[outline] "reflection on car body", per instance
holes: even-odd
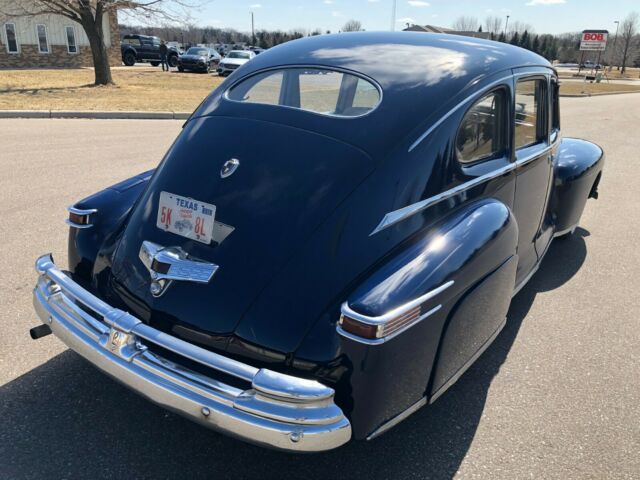
[[[366,33],[315,36],[283,44],[247,61],[198,107],[152,177],[143,174],[77,202],[70,213],[69,272],[60,270],[49,255],[39,258],[35,305],[42,322],[74,350],[139,393],[199,423],[259,445],[291,451],[321,451],[337,447],[352,439],[374,439],[422,406],[434,402],[459,378],[500,333],[512,298],[536,271],[553,239],[572,235],[589,197],[596,198],[604,162],[603,150],[588,141],[562,137],[557,73],[545,59],[529,51],[501,43],[444,34]],[[205,220],[189,226],[192,237],[162,227],[175,218],[171,202],[160,203],[161,195],[183,200],[179,208],[200,213]],[[233,175],[225,175],[231,165],[241,165]],[[237,133],[247,131],[251,137],[240,141]]]

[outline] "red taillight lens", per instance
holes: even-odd
[[[340,320],[340,325],[344,331],[363,338],[370,339],[374,339],[379,338],[378,333],[379,325],[374,325],[360,322],[360,321],[351,318],[342,314]]]
[[[89,222],[89,215],[85,214],[82,215],[77,213],[71,212],[69,212],[69,222],[79,225],[87,225]]]

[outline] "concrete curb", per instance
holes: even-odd
[[[66,119],[72,118],[81,119],[142,119],[183,120],[188,118],[192,112],[178,112],[138,111],[77,111],[55,110],[0,110],[0,118],[45,118]]]
[[[635,94],[640,93],[640,90],[636,91],[620,91],[606,92],[584,93],[574,94],[564,94],[560,93],[559,97],[582,97],[601,96],[612,95],[631,94]]]

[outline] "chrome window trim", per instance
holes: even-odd
[[[450,280],[421,296],[414,299],[379,316],[368,316],[357,312],[350,307],[348,302],[344,302],[341,307],[341,314],[362,323],[376,326],[383,325],[431,299],[449,288],[455,283],[454,280]],[[342,328],[339,321],[337,327],[337,331],[341,335],[361,343],[372,345],[378,345],[387,342],[438,311],[442,308],[442,304],[438,304],[412,322],[408,323],[401,328],[386,336],[375,339],[369,339],[357,336],[346,331]]]
[[[383,90],[379,83],[370,77],[358,72],[340,67],[324,65],[309,65],[305,64],[299,65],[280,65],[282,66],[271,67],[256,71],[242,77],[237,80],[227,88],[222,97],[226,101],[242,104],[263,105],[291,110],[304,112],[325,117],[347,120],[361,118],[369,115],[379,108],[383,100]],[[339,73],[351,75],[364,80],[370,83],[377,89],[379,96],[378,102],[367,112],[360,115],[352,116],[339,115],[314,111],[301,108],[277,104],[241,102],[228,97],[230,91],[244,81],[254,76],[260,75],[264,73],[281,71],[291,69],[304,69],[304,68],[333,71]]]
[[[453,114],[465,105],[476,98],[485,94],[492,88],[509,79],[513,78],[514,74],[512,74],[494,81],[477,91],[467,97],[451,109],[437,121],[432,125],[421,135],[415,140],[409,148],[408,152],[412,151],[439,126]]]

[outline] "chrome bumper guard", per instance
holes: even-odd
[[[339,407],[333,402],[334,390],[316,381],[294,377],[265,369],[259,369],[201,348],[150,327],[126,312],[113,308],[89,292],[56,267],[50,254],[36,260],[36,270],[40,274],[34,293],[34,306],[43,323],[49,325],[53,333],[72,349],[111,376],[156,403],[211,428],[252,443],[288,451],[302,452],[323,451],[338,447],[351,439],[351,425]],[[183,367],[150,351],[148,344],[154,344],[204,366],[251,383],[251,388],[243,390]]]

